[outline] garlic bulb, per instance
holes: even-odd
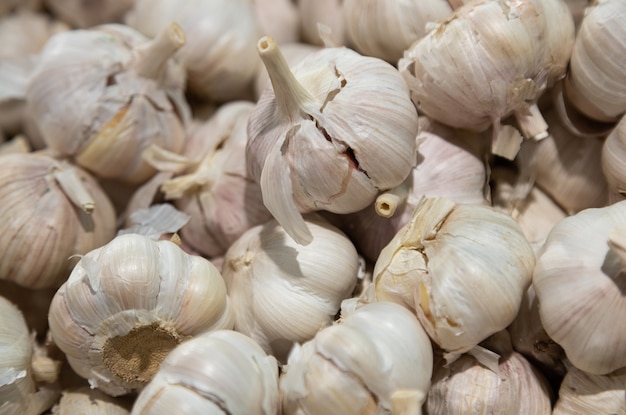
[[[204,99],[222,102],[240,99],[247,99],[251,94],[252,81],[260,64],[255,48],[256,41],[260,35],[253,0],[187,0],[183,3],[177,0],[135,0],[135,4],[127,16],[126,23],[149,36],[155,36],[171,21],[177,21],[183,28],[187,36],[188,42],[179,52],[179,56],[187,71],[188,83],[188,91]]]
[[[111,240],[115,233],[115,213],[110,201],[92,177],[82,169],[41,154],[28,153],[3,155],[0,159],[3,167],[0,171],[0,215],[3,219],[0,225],[0,250],[3,254],[0,264],[0,279],[9,280],[31,289],[59,286],[68,276],[73,262],[68,260],[71,256],[85,253]]]
[[[403,52],[419,39],[425,36],[429,29],[429,25],[445,21],[453,13],[453,9],[447,0],[413,0],[409,1],[395,0],[345,0],[343,4],[344,21],[348,40],[355,48],[359,52],[365,55],[377,57],[394,64],[403,56]]]
[[[533,276],[533,286],[539,302],[539,310],[542,324],[549,336],[562,347],[573,365],[591,374],[605,374],[626,366],[626,320],[606,316],[622,316],[626,311],[626,300],[624,296],[624,285],[626,281],[626,244],[624,240],[624,224],[626,220],[626,200],[603,208],[587,209],[564,219],[554,226],[538,256]]]
[[[607,181],[611,199],[622,200],[626,197],[626,114],[615,127],[605,140],[602,147],[601,160],[602,171]]]
[[[113,396],[121,395],[143,387],[153,376],[166,354],[184,339],[206,331],[233,327],[232,307],[226,295],[226,288],[220,273],[204,258],[187,254],[171,241],[154,241],[137,233],[118,236],[103,247],[93,250],[81,258],[68,279],[59,289],[52,301],[49,313],[50,328],[53,340],[66,355],[69,363],[76,373],[89,380],[90,384]]]
[[[177,24],[173,23],[154,40],[149,40],[131,28],[121,25],[107,25],[88,30],[74,30],[54,35],[43,49],[26,94],[29,115],[33,118],[48,147],[63,156],[73,157],[77,163],[99,176],[136,184],[143,182],[154,174],[155,170],[142,159],[142,152],[153,143],[176,153],[182,149],[185,139],[185,130],[189,117],[189,109],[184,97],[184,72],[179,63],[168,58],[185,43],[185,35]]]
[[[423,197],[447,197],[457,203],[486,204],[485,189],[487,182],[486,163],[480,158],[479,151],[471,147],[478,141],[472,134],[454,130],[424,117],[420,117],[417,137],[418,163],[404,182],[395,188],[378,196],[373,204],[358,212],[342,216],[342,227],[354,242],[358,249],[370,260],[375,262],[381,251],[410,219],[413,211]]]
[[[326,26],[329,30],[333,43],[338,46],[346,44],[346,25],[343,12],[343,0],[297,0],[297,4],[301,22],[302,38],[304,42],[319,46],[325,46],[326,43],[320,34],[320,24]]]
[[[32,365],[33,353],[32,339],[21,311],[5,298],[0,296],[0,413],[4,415],[38,415],[50,408],[58,397],[58,391],[51,387],[38,387],[35,382],[35,372]]]
[[[59,402],[52,408],[52,415],[74,415],[78,414],[91,415],[130,415],[130,406],[120,398],[114,398],[97,389],[94,389],[84,386],[74,389],[64,391]]]
[[[394,67],[380,59],[362,56],[348,48],[325,48],[310,54],[291,70],[272,38],[264,37],[258,41],[258,51],[268,71],[273,88],[266,89],[249,118],[247,154],[248,172],[260,183],[265,205],[290,236],[301,244],[310,243],[312,236],[302,219],[301,212],[325,210],[337,213],[350,213],[364,208],[372,202],[380,190],[387,190],[400,184],[409,174],[415,162],[415,136],[417,132],[418,116],[410,99],[408,89],[400,74]],[[385,105],[376,104],[381,96],[385,96]]]
[[[252,0],[256,15],[256,19],[260,28],[260,33],[271,36],[280,44],[291,42],[297,42],[300,37],[300,18],[297,7],[294,1],[290,0]]]
[[[182,413],[189,414],[274,415],[278,413],[278,366],[275,358],[267,355],[252,339],[238,332],[226,330],[220,330],[199,335],[178,346],[167,356],[154,378],[140,393],[133,407],[132,415],[138,415]]]
[[[535,260],[534,253],[519,227],[511,217],[488,206],[479,205],[457,204],[446,198],[432,198],[423,200],[415,209],[411,219],[382,251],[375,265],[373,274],[376,301],[393,301],[413,310],[433,341],[448,353],[447,358],[451,359],[471,349],[488,336],[503,329],[511,323],[517,314],[524,294],[530,283]]]
[[[135,0],[101,0],[96,2],[92,2],[81,0],[44,0],[46,7],[50,10],[52,14],[75,27],[82,28],[89,28],[97,25],[109,23],[119,23],[124,15],[132,6]]]
[[[426,404],[428,414],[496,414],[551,415],[550,389],[546,380],[522,355],[513,351],[507,335],[503,333],[503,339],[498,339],[497,347],[492,347],[500,356],[496,372],[482,365],[472,356],[464,355],[450,365],[436,364]]]
[[[366,304],[335,324],[319,331],[313,339],[293,349],[280,381],[283,414],[390,414],[393,401],[397,394],[409,390],[414,391],[416,414],[421,414],[421,407],[429,388],[433,365],[433,351],[428,337],[414,315],[396,304],[385,302]]]
[[[225,255],[222,272],[235,313],[235,329],[251,337],[261,345],[265,351],[284,361],[294,342],[303,342],[312,338],[319,329],[331,324],[340,307],[341,301],[349,296],[355,287],[360,264],[357,252],[350,240],[337,229],[319,218],[309,217],[306,223],[315,237],[312,243],[306,246],[297,245],[287,234],[285,230],[274,221],[250,229],[231,245]]]
[[[622,370],[606,375],[591,375],[574,367],[570,367],[561,384],[555,406],[552,415],[602,414],[617,414],[621,415],[626,414],[626,371]]]
[[[166,198],[174,201],[176,207],[190,216],[190,220],[180,231],[181,238],[194,249],[209,257],[223,255],[231,244],[248,229],[268,221],[272,218],[263,203],[260,186],[250,179],[246,169],[245,149],[248,137],[246,131],[248,117],[254,107],[254,103],[246,101],[233,101],[220,107],[215,114],[189,137],[185,152],[188,157],[199,159],[183,174],[167,181],[160,187]]]
[[[412,97],[418,109],[436,120],[454,127],[482,131],[493,125],[493,137],[492,152],[512,158],[517,151],[508,148],[519,143],[501,137],[500,119],[513,113],[524,137],[545,138],[547,127],[535,102],[548,86],[564,76],[574,41],[574,24],[570,11],[561,0],[481,0],[468,3],[457,9],[451,18],[440,24],[406,50],[398,65],[411,89]]]
[[[626,27],[623,23],[626,19],[626,0],[599,0],[586,9],[577,35],[571,57],[568,75],[564,83],[564,94],[570,98],[574,106],[589,117],[601,121],[617,121],[621,115],[626,112],[626,69],[620,60],[626,55]]]

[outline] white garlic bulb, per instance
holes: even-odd
[[[238,332],[226,330],[219,330],[199,335],[176,347],[166,358],[150,383],[142,390],[133,406],[132,415],[156,415],[176,413],[192,414],[273,415],[278,414],[278,365],[275,358],[267,355],[260,346],[248,337]]]
[[[126,23],[149,36],[155,36],[172,21],[177,21],[185,31],[188,41],[180,51],[179,56],[187,71],[188,83],[188,91],[204,99],[222,102],[240,99],[247,99],[251,94],[252,81],[260,62],[255,50],[256,41],[260,35],[260,29],[256,18],[253,0],[186,0],[183,4],[177,0],[135,0],[134,6],[126,17]]]
[[[319,218],[309,217],[306,223],[315,237],[311,245],[301,246],[294,242],[276,221],[254,227],[243,234],[226,252],[222,268],[222,272],[235,313],[235,329],[251,337],[261,345],[265,351],[284,361],[294,342],[303,342],[312,338],[319,329],[331,324],[340,307],[341,301],[350,296],[356,285],[360,262],[357,252],[350,240],[340,231]]]
[[[411,219],[382,251],[375,265],[373,274],[376,300],[396,302],[414,311],[433,341],[448,353],[447,358],[451,359],[471,349],[490,335],[507,327],[517,315],[524,294],[530,283],[535,260],[534,253],[518,225],[511,217],[488,206],[480,205],[456,204],[447,198],[432,198],[423,200],[415,209]]]
[[[354,46],[357,51],[365,55],[377,57],[394,64],[403,56],[403,52],[429,31],[429,25],[442,22],[453,13],[453,9],[447,0],[414,0],[408,1],[400,0],[345,0],[343,4],[344,21],[348,41]]]
[[[89,28],[97,25],[111,23],[119,23],[124,15],[132,6],[135,0],[100,0],[96,2],[87,2],[83,0],[44,0],[46,6],[53,15],[75,27],[82,28]]]
[[[290,0],[252,0],[255,11],[256,19],[260,28],[260,33],[271,36],[280,44],[299,41],[300,35],[300,18],[297,7],[294,1]]]
[[[323,47],[326,43],[320,34],[320,24],[328,28],[333,44],[338,45],[346,45],[346,25],[343,13],[343,0],[297,0],[297,4],[301,22],[302,37],[304,42]]]
[[[602,121],[617,121],[621,115],[626,112],[626,70],[621,61],[626,54],[626,2],[622,0],[600,0],[595,2],[586,9],[575,42],[571,57],[568,75],[564,83],[564,94],[568,96],[575,107],[590,118]]]
[[[607,181],[611,198],[617,200],[623,200],[626,196],[626,114],[602,143],[601,161],[602,171]]]
[[[548,86],[564,76],[574,41],[574,24],[570,11],[562,0],[481,0],[470,2],[457,9],[452,16],[406,50],[398,65],[411,89],[412,97],[419,110],[439,121],[454,127],[482,131],[493,125],[493,139],[492,152],[512,158],[508,147],[520,143],[501,139],[502,128],[499,120],[510,114],[514,114],[524,137],[545,138],[547,127],[535,102]]]
[[[48,147],[63,156],[75,158],[76,162],[98,176],[138,184],[151,177],[156,171],[142,159],[142,152],[153,143],[176,153],[183,148],[189,115],[189,109],[184,96],[185,77],[183,69],[177,61],[168,58],[185,43],[185,35],[178,24],[173,23],[155,39],[150,40],[136,31],[123,25],[106,25],[87,30],[73,30],[54,35],[44,47],[26,93],[27,110]]]
[[[8,280],[32,289],[59,286],[68,276],[74,262],[68,260],[71,256],[85,253],[110,241],[115,236],[115,213],[111,202],[93,177],[78,167],[54,159],[43,154],[27,153],[1,156],[3,167],[0,171],[0,216],[4,219],[0,224],[0,250],[3,254],[0,264],[0,279]]]
[[[265,205],[289,235],[301,244],[310,243],[312,236],[302,219],[301,212],[325,210],[337,213],[350,213],[364,208],[371,203],[379,192],[399,185],[409,174],[415,163],[415,137],[418,125],[416,110],[409,97],[409,91],[400,73],[391,65],[377,58],[366,57],[346,48],[324,48],[309,55],[291,70],[272,38],[264,37],[258,41],[258,50],[268,71],[273,88],[266,89],[249,118],[247,154],[248,172],[260,183]],[[382,96],[386,100],[384,105],[377,104]]]
[[[610,318],[606,316],[623,316],[626,311],[626,301],[623,288],[626,281],[626,244],[624,240],[624,224],[626,220],[626,200],[606,207],[586,209],[562,220],[554,226],[539,254],[533,276],[533,286],[538,300],[541,321],[548,335],[564,349],[568,359],[576,367],[592,374],[607,374],[626,365],[626,320],[622,318]]]
[[[335,324],[318,332],[313,339],[293,349],[280,381],[283,414],[391,414],[393,396],[408,390],[414,391],[414,407],[419,408],[415,413],[419,414],[429,388],[433,365],[433,353],[430,341],[414,315],[399,305],[387,302],[378,302],[362,306]]]
[[[155,241],[137,234],[119,235],[109,243],[88,253],[80,259],[66,282],[60,287],[52,301],[49,313],[50,330],[54,341],[66,355],[69,363],[76,373],[89,380],[90,384],[113,396],[124,394],[142,387],[152,378],[166,354],[184,339],[206,331],[232,327],[234,322],[231,305],[226,294],[226,287],[220,273],[204,258],[187,254],[171,241]]]

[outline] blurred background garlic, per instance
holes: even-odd
[[[12,281],[24,287],[35,289],[49,287],[58,287],[68,276],[74,261],[69,259],[74,255],[83,254],[110,241],[115,236],[115,213],[110,201],[92,176],[81,169],[66,162],[60,162],[43,154],[27,153],[0,156],[3,167],[0,171],[0,216],[4,219],[0,223],[0,250],[2,257],[0,264],[0,279]]]
[[[471,349],[490,335],[507,327],[517,315],[524,294],[530,283],[535,260],[534,253],[518,225],[511,217],[488,206],[463,204],[457,204],[446,198],[426,198],[415,208],[411,219],[382,251],[375,265],[373,273],[376,301],[390,301],[398,303],[415,312],[431,339],[447,352],[446,359],[450,360]]]
[[[206,100],[222,102],[232,100],[250,98],[252,91],[252,82],[260,62],[255,49],[256,42],[261,35],[253,0],[186,0],[183,4],[177,0],[135,0],[134,6],[126,17],[126,23],[148,36],[156,36],[172,21],[178,22],[186,33],[187,42],[178,55],[186,70],[188,78],[187,91]]]
[[[74,389],[63,391],[61,398],[58,403],[54,405],[50,414],[54,415],[129,415],[132,403],[122,398],[115,398],[108,395],[97,389],[93,389],[87,386],[83,386]]]
[[[295,347],[289,358],[285,371],[280,380],[283,414],[392,414],[392,401],[397,393],[408,390],[414,391],[416,414],[421,414],[421,408],[429,388],[433,365],[433,351],[428,337],[414,315],[399,305],[387,302],[365,304],[333,325],[319,331],[312,340]]]
[[[279,397],[278,392],[278,365],[275,358],[267,355],[259,345],[248,337],[238,332],[227,330],[219,330],[199,335],[176,347],[167,357],[150,383],[142,390],[133,406],[132,415],[156,415],[176,413],[192,414],[221,414],[274,415],[278,414]]]
[[[324,46],[326,43],[320,34],[320,24],[326,26],[334,45],[341,46],[346,44],[346,25],[343,12],[343,0],[296,0],[299,14],[301,21],[301,32],[302,40],[307,43],[318,46]]]
[[[220,273],[205,258],[187,255],[175,243],[168,241],[155,241],[137,234],[119,235],[109,243],[82,256],[69,278],[59,289],[53,299],[49,313],[50,328],[53,340],[66,355],[69,363],[76,373],[89,380],[90,385],[114,396],[122,395],[141,388],[152,378],[165,356],[181,341],[206,331],[232,327],[234,322],[231,305],[226,294],[226,287]]]
[[[572,53],[567,77],[564,82],[564,93],[576,108],[592,119],[615,122],[626,112],[626,67],[623,62],[626,52],[626,0],[597,0],[586,9],[576,39]]]
[[[442,359],[435,367],[432,382],[426,403],[427,413],[432,415],[439,414],[498,414],[551,415],[551,391],[547,380],[520,354],[512,350],[507,331],[497,333],[485,342],[488,348],[499,355],[498,364],[495,371],[482,365],[473,356],[466,354],[451,364],[445,366]]]
[[[409,91],[399,72],[391,65],[377,58],[366,57],[346,48],[324,48],[309,55],[290,70],[279,48],[271,38],[265,37],[258,41],[258,50],[270,76],[273,88],[266,89],[249,118],[248,129],[249,139],[246,152],[249,174],[261,184],[264,204],[289,235],[301,244],[310,243],[312,237],[300,213],[323,210],[339,213],[349,213],[363,209],[373,201],[379,191],[392,188],[403,182],[415,164],[415,137],[418,125],[417,113],[409,97]],[[382,95],[387,100],[385,106],[376,104]]]
[[[378,196],[373,204],[362,210],[351,214],[343,215],[339,218],[342,228],[355,243],[357,247],[370,261],[375,262],[381,251],[410,219],[413,211],[423,197],[446,197],[458,203],[479,204],[488,204],[485,188],[487,183],[486,161],[481,159],[481,150],[476,148],[476,143],[482,141],[469,132],[463,132],[447,127],[422,115],[419,120],[419,130],[417,136],[417,164],[404,182],[395,188]]]
[[[302,343],[312,338],[320,328],[330,325],[340,308],[341,301],[350,296],[355,287],[360,266],[358,254],[353,244],[343,233],[320,218],[308,217],[306,223],[314,237],[313,242],[305,247],[292,240],[283,228],[274,220],[250,229],[234,242],[225,254],[222,271],[235,314],[235,329],[251,337],[261,345],[266,352],[275,355],[279,361],[284,362],[294,342]]]
[[[255,10],[256,17],[259,27],[259,34],[271,36],[279,44],[296,42],[300,40],[300,24],[301,20],[297,7],[296,2],[292,0],[252,0]]]
[[[542,0],[506,1],[487,0],[470,2],[457,9],[452,16],[406,50],[398,65],[411,90],[412,98],[419,110],[439,121],[454,127],[482,131],[493,125],[493,153],[513,159],[520,139],[510,140],[500,125],[501,118],[513,113],[524,137],[545,138],[547,127],[536,104],[537,100],[547,87],[564,76],[574,41],[574,24],[570,11],[562,0]]]
[[[77,28],[89,28],[100,24],[111,23],[121,23],[122,18],[127,11],[131,8],[135,0],[102,0],[96,1],[74,0],[42,0],[53,15]]]
[[[0,413],[4,415],[39,415],[51,407],[59,396],[59,391],[52,385],[37,384],[37,365],[33,366],[33,359],[38,358],[33,352],[33,340],[21,311],[4,297],[0,296]]]
[[[43,7],[42,0],[5,0],[0,3],[0,16],[12,13],[12,12],[29,11],[40,11]]]
[[[97,176],[135,184],[143,182],[154,174],[155,170],[142,159],[142,152],[153,143],[173,152],[182,150],[185,140],[185,129],[189,119],[189,109],[184,96],[185,77],[183,69],[178,62],[170,58],[185,42],[185,35],[178,24],[173,23],[151,41],[135,30],[123,25],[110,24],[87,30],[72,30],[55,35],[45,45],[26,93],[27,109],[48,147],[60,155],[74,158],[78,164],[90,170]]]
[[[602,171],[608,184],[609,198],[610,202],[626,199],[626,114],[607,137],[604,141],[601,154],[601,161]]]
[[[533,276],[533,285],[539,304],[539,311],[542,324],[549,336],[563,348],[570,362],[578,368],[592,374],[606,374],[626,366],[625,346],[626,342],[626,319],[608,316],[623,316],[626,311],[626,299],[624,295],[626,280],[626,244],[624,240],[626,215],[626,200],[601,208],[587,209],[562,220],[554,226],[539,254]]]
[[[453,9],[447,0],[412,0],[408,1],[398,0],[345,0],[343,4],[344,21],[348,41],[356,50],[364,55],[373,56],[389,62],[395,65],[402,56],[404,51],[428,32],[430,25],[444,21],[453,13]]]

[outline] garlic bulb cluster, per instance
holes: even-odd
[[[142,152],[153,143],[173,152],[181,151],[185,141],[185,130],[189,117],[189,109],[184,96],[185,77],[182,66],[169,57],[185,43],[185,35],[178,24],[173,23],[155,39],[149,40],[138,32],[123,25],[109,24],[86,30],[73,30],[54,35],[44,47],[26,93],[27,110],[48,147],[62,156],[73,157],[77,163],[99,176],[136,184],[143,182],[154,174],[155,170],[142,159]]]
[[[279,396],[278,391],[278,365],[275,358],[267,355],[259,345],[248,337],[238,332],[227,330],[219,330],[199,335],[176,347],[165,359],[155,376],[139,395],[132,409],[132,415],[156,415],[178,413],[191,414],[274,415],[278,413]]]
[[[415,42],[425,36],[431,25],[445,21],[453,13],[453,9],[447,0],[412,0],[408,1],[398,0],[345,0],[343,4],[344,19],[348,42],[359,52],[365,55],[377,57],[394,64],[403,56],[403,52]]]
[[[343,10],[343,0],[297,0],[298,10],[301,22],[301,34],[304,42],[319,46],[325,46],[326,42],[320,32],[320,25],[325,26],[330,33],[330,37],[335,45],[341,46],[346,44],[346,25]]]
[[[44,0],[46,6],[54,15],[75,27],[82,28],[88,28],[98,25],[108,23],[121,22],[123,16],[132,6],[136,0],[100,0],[96,2],[92,2],[81,0]]]
[[[606,316],[623,316],[626,311],[626,299],[624,295],[626,280],[626,242],[624,238],[624,224],[626,220],[626,200],[601,208],[587,209],[564,219],[555,225],[539,253],[533,276],[533,285],[538,301],[541,321],[548,335],[564,349],[568,359],[574,366],[591,374],[606,374],[626,366],[626,320]]]
[[[320,328],[330,325],[340,308],[341,301],[350,296],[356,285],[359,268],[359,257],[351,241],[340,231],[319,218],[308,217],[306,223],[314,236],[313,242],[305,246],[298,245],[275,220],[248,230],[225,253],[222,272],[235,313],[235,329],[251,337],[261,345],[265,351],[284,361],[294,342],[304,342],[312,338]]]
[[[143,387],[154,375],[163,359],[177,344],[189,337],[206,331],[232,327],[234,322],[231,305],[226,294],[226,287],[220,273],[204,258],[185,254],[175,243],[168,241],[155,241],[137,234],[119,235],[109,243],[82,256],[66,282],[60,287],[52,301],[49,313],[50,330],[54,341],[65,354],[70,365],[79,375],[89,380],[90,384],[113,396],[121,395]]]
[[[73,262],[68,259],[72,256],[85,253],[110,241],[115,236],[115,213],[111,203],[94,178],[80,168],[42,154],[28,153],[3,155],[0,159],[3,167],[0,171],[0,215],[3,219],[0,225],[0,250],[3,254],[0,263],[0,279],[9,280],[31,289],[59,286],[69,275]]]
[[[282,395],[282,411],[283,415],[300,414],[391,414],[393,402],[408,391],[412,392],[414,413],[419,415],[429,387],[433,366],[433,351],[428,337],[414,315],[399,305],[387,302],[378,302],[362,306],[332,326],[319,331],[312,340],[294,348],[279,382]]]
[[[446,198],[429,198],[417,205],[410,220],[381,252],[373,271],[376,301],[393,301],[413,310],[433,341],[448,353],[446,358],[451,359],[471,349],[490,335],[507,327],[517,315],[524,294],[530,283],[535,261],[534,253],[518,225],[511,217],[488,206],[479,205],[457,204]]]
[[[623,200],[626,196],[626,114],[615,127],[605,140],[602,147],[601,158],[602,171],[608,184],[609,192],[609,200]]]
[[[514,148],[520,141],[501,137],[500,119],[510,114],[514,114],[524,137],[545,138],[547,127],[535,103],[546,88],[564,76],[574,42],[574,24],[570,11],[562,0],[481,0],[470,2],[455,10],[454,14],[406,50],[398,65],[411,89],[412,98],[418,109],[436,120],[454,127],[482,131],[493,125],[493,152],[511,158],[517,153]]]
[[[248,117],[254,107],[254,103],[246,101],[233,101],[220,107],[208,121],[200,126],[190,135],[184,152],[189,158],[201,156],[185,173],[167,181],[160,187],[166,198],[172,200],[177,208],[190,216],[190,220],[180,231],[181,238],[195,250],[210,257],[223,255],[231,244],[248,229],[268,221],[273,217],[264,206],[259,185],[250,179],[246,169],[245,151],[247,142],[246,128]]]
[[[621,60],[626,56],[626,27],[623,23],[626,19],[626,0],[600,0],[589,6],[586,10],[577,35],[571,57],[568,75],[564,82],[564,93],[576,108],[590,118],[600,121],[617,121],[621,115],[626,112],[626,69]]]
[[[400,73],[391,65],[377,58],[363,56],[347,48],[325,48],[311,54],[290,70],[278,47],[270,37],[262,37],[258,43],[258,50],[270,76],[273,88],[266,89],[249,118],[247,156],[248,170],[253,178],[260,183],[265,206],[292,238],[301,244],[311,243],[312,236],[302,218],[301,212],[323,210],[339,213],[349,213],[363,209],[372,202],[380,191],[392,188],[403,182],[415,164],[415,138],[419,121],[416,110],[409,97],[409,91]],[[382,95],[386,99],[384,106],[376,104]]]
[[[130,406],[126,402],[122,402],[120,398],[115,398],[108,395],[97,389],[92,389],[86,386],[83,386],[78,388],[64,391],[59,402],[52,408],[51,415],[75,415],[79,414],[90,415],[130,415]]]
[[[148,36],[156,36],[171,21],[176,21],[181,25],[187,35],[188,43],[179,51],[179,56],[187,71],[188,82],[187,87],[190,92],[204,99],[222,102],[248,98],[251,93],[252,82],[260,62],[254,46],[261,33],[256,17],[253,0],[187,0],[182,4],[177,0],[135,0],[134,6],[126,17],[127,24]]]

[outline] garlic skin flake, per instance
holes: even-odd
[[[60,287],[52,301],[49,313],[50,330],[54,341],[65,354],[72,368],[81,376],[89,380],[90,384],[113,396],[121,395],[141,388],[151,379],[166,354],[184,339],[206,331],[232,327],[234,323],[231,305],[226,293],[226,287],[218,270],[202,257],[189,255],[171,241],[155,241],[137,234],[119,235],[109,243],[86,254],[74,268],[68,280]]]
[[[133,406],[131,415],[156,415],[177,413],[192,414],[266,415],[276,415],[278,411],[278,364],[274,357],[266,355],[262,348],[250,338],[238,332],[227,330],[219,330],[199,335],[178,346],[167,356],[153,379],[140,393]]]
[[[428,337],[414,315],[399,305],[387,302],[378,302],[362,306],[333,325],[318,332],[314,338],[293,350],[280,380],[280,387],[282,394],[282,411],[283,415],[300,414],[375,414],[380,415],[392,413],[392,403],[398,394],[411,390],[415,408],[421,408],[429,388],[433,365],[433,351]],[[421,415],[421,409],[416,412]]]
[[[375,265],[373,273],[376,301],[390,301],[398,303],[415,312],[432,340],[447,352],[447,358],[451,359],[471,349],[488,336],[507,327],[517,315],[524,294],[530,283],[535,260],[534,253],[518,225],[511,217],[488,206],[457,204],[446,198],[430,198],[422,201],[416,208],[411,219],[382,251]]]
[[[538,255],[533,277],[533,286],[538,300],[541,321],[548,335],[564,349],[568,359],[574,366],[591,374],[603,375],[626,366],[626,319],[606,316],[623,316],[626,312],[626,298],[623,291],[626,281],[626,245],[623,240],[626,220],[626,200],[601,208],[590,208],[562,220],[554,226]]]
[[[258,51],[269,73],[273,88],[266,89],[249,118],[246,156],[250,175],[260,183],[265,205],[275,218],[299,244],[311,243],[312,235],[305,225],[301,213],[323,210],[339,213],[350,213],[364,208],[371,203],[379,192],[399,185],[409,174],[415,163],[415,137],[418,125],[417,112],[409,97],[408,87],[397,69],[380,59],[363,56],[347,48],[324,48],[311,54],[290,69],[278,47],[270,37],[262,37],[258,43]],[[381,96],[386,99],[385,105],[377,105]]]

